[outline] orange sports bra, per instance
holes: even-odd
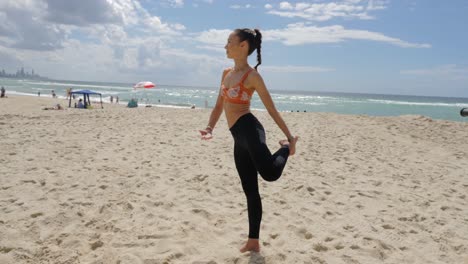
[[[236,104],[246,104],[250,103],[250,100],[254,91],[253,89],[247,89],[244,85],[243,83],[253,69],[251,69],[245,73],[238,84],[230,88],[225,87],[223,82],[221,89],[222,87],[222,97],[223,95],[225,101]]]

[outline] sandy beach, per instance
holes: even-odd
[[[436,120],[421,116],[376,117],[322,113],[281,113],[294,134],[300,136],[296,155],[291,157],[283,175],[278,181],[271,183],[259,179],[264,211],[261,229],[261,252],[240,254],[239,249],[247,238],[248,227],[246,203],[233,160],[233,142],[223,115],[218,123],[212,141],[200,141],[198,130],[205,127],[210,113],[208,109],[139,108],[129,109],[122,105],[105,104],[103,109],[41,110],[56,103],[68,105],[65,100],[41,97],[11,96],[0,101],[0,263],[106,263],[133,264],[186,263],[194,264],[295,263],[468,263],[468,123]],[[269,147],[273,150],[284,137],[267,112],[253,112],[265,126]]]

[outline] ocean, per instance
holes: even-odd
[[[460,117],[460,110],[468,106],[468,98],[436,97],[397,95],[369,94],[329,92],[295,91],[270,91],[272,97],[278,110],[285,112],[330,112],[344,114],[379,116],[421,115],[436,119],[449,120],[463,122],[468,122],[468,117]],[[131,99],[138,99],[139,104],[148,104],[162,107],[187,108],[194,106],[198,108],[209,108],[214,106],[220,87],[194,87],[171,85],[159,85],[155,88],[133,90],[133,84],[50,80],[44,81],[32,80],[0,79],[0,86],[4,86],[8,94],[15,95],[38,96],[38,92],[42,96],[51,97],[53,89],[59,98],[65,98],[67,87],[75,90],[87,89],[102,93],[103,101],[110,102],[110,97],[118,96],[121,104],[125,104]],[[251,107],[260,111],[265,109],[258,95],[254,95]],[[91,100],[99,100],[98,96]]]

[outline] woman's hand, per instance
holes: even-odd
[[[289,149],[289,155],[292,156],[295,154],[296,150],[296,144],[299,138],[299,137],[296,136],[294,137],[291,136],[289,139],[285,140],[280,140],[279,143],[282,146],[287,146]]]
[[[205,130],[199,130],[199,131],[201,134],[201,139],[204,140],[209,140],[213,138],[212,134],[212,130],[208,129],[203,129]]]

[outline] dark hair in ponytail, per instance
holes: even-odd
[[[241,42],[245,40],[247,40],[247,41],[249,45],[248,55],[252,54],[254,50],[257,50],[257,65],[254,67],[257,71],[257,67],[262,63],[261,56],[261,51],[262,35],[259,29],[255,29],[253,30],[246,28],[242,28],[244,29],[237,29],[234,31],[239,38]]]

